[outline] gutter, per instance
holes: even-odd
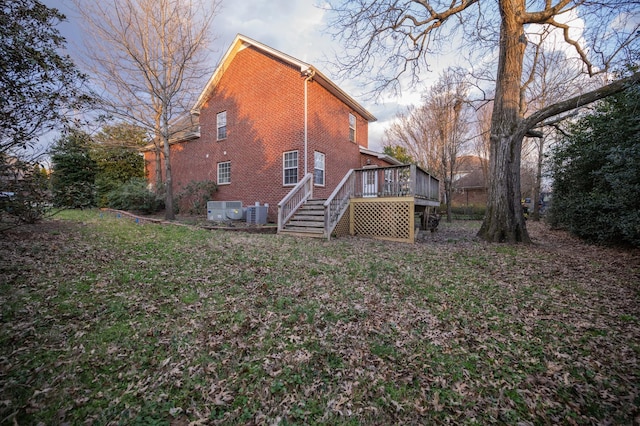
[[[308,172],[308,82],[312,80],[315,74],[315,70],[309,68],[302,73],[306,76],[304,83],[304,175],[306,176]]]

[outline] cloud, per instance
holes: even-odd
[[[219,40],[224,45],[221,49],[223,53],[236,35],[240,33],[306,62],[317,63],[330,48],[330,41],[321,32],[324,25],[325,11],[314,6],[312,1],[268,0],[241,1],[233,0],[225,0],[222,11],[214,23],[214,31],[218,32],[220,36]]]
[[[237,34],[242,34],[315,66],[378,118],[377,122],[371,124],[369,131],[369,146],[373,149],[381,150],[382,138],[385,128],[397,113],[407,106],[420,100],[421,90],[407,90],[401,98],[386,97],[378,103],[365,99],[362,93],[363,81],[351,80],[340,81],[336,77],[337,73],[330,63],[337,52],[341,52],[343,47],[333,40],[326,32],[327,13],[325,8],[314,6],[322,0],[222,0],[222,6],[212,25],[212,34],[214,41],[210,47],[211,53],[209,57],[212,71],[227,50]],[[82,36],[78,23],[79,17],[72,0],[43,0],[46,5],[60,9],[67,16],[68,22],[63,23],[60,27],[61,32],[68,40],[67,48],[73,57],[82,46]],[[438,73],[432,73],[436,78]]]

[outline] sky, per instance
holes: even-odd
[[[303,61],[313,65],[330,78],[378,119],[369,125],[369,148],[382,151],[384,132],[398,112],[405,111],[407,106],[420,103],[422,95],[430,85],[434,83],[445,68],[455,62],[459,63],[459,52],[454,52],[453,42],[450,47],[449,55],[429,57],[431,71],[421,73],[422,87],[402,87],[402,97],[393,98],[388,97],[381,101],[370,100],[364,94],[363,81],[354,80],[340,81],[335,70],[329,62],[337,53],[345,49],[326,32],[329,17],[326,11],[316,5],[326,0],[221,0],[222,6],[213,23],[211,51],[209,57],[212,74],[224,52],[225,53],[237,34],[242,34]],[[74,58],[74,52],[82,50],[82,42],[79,29],[80,21],[72,0],[42,0],[47,6],[59,8],[66,16],[68,21],[60,24],[59,29],[68,41],[67,45],[70,55]],[[570,13],[559,19],[569,21],[577,39],[583,28],[583,22]],[[568,49],[567,56],[575,56],[575,51],[564,43],[559,43],[560,37],[550,37],[549,42],[558,43],[563,50]],[[630,24],[637,25],[640,13],[630,20]],[[489,55],[485,58],[492,62],[496,60],[495,56]],[[80,0],[88,2],[101,0]]]
[[[211,72],[213,72],[221,57],[225,53],[237,34],[242,34],[303,61],[314,65],[375,116],[379,120],[369,125],[369,149],[382,150],[384,130],[396,114],[408,105],[420,100],[420,91],[412,90],[406,93],[403,98],[387,99],[383,103],[369,100],[363,95],[362,82],[354,81],[339,81],[331,68],[329,61],[341,47],[325,30],[328,17],[322,9],[315,6],[320,0],[222,0],[221,10],[214,20],[212,28],[212,35],[215,39],[210,47],[212,51],[210,55]],[[67,16],[67,21],[60,24],[58,28],[67,41],[67,48],[71,57],[83,47],[79,28],[79,18],[72,0],[42,0],[48,6],[57,8]],[[435,81],[438,72],[432,72],[431,76]]]

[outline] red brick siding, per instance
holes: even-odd
[[[475,188],[471,189],[467,189],[463,191],[455,191],[452,195],[452,206],[465,206],[469,205],[478,206],[486,206],[487,202],[487,190],[480,188]]]
[[[311,82],[308,88],[308,127],[309,131],[308,140],[308,171],[313,173],[314,163],[314,151],[325,153],[325,187],[314,186],[314,198],[327,198],[349,170],[360,167],[360,156],[359,145],[367,147],[368,143],[368,122],[316,82]],[[350,142],[349,137],[349,112],[356,117],[356,142]]]
[[[297,150],[299,162],[299,180],[304,176],[304,78],[299,70],[250,47],[240,51],[229,65],[215,89],[201,110],[199,139],[172,145],[171,154],[175,194],[190,181],[217,180],[217,162],[231,161],[231,184],[220,185],[215,198],[219,200],[239,200],[248,205],[270,203],[269,220],[276,220],[277,204],[293,187],[283,185],[283,152]],[[312,81],[308,86],[308,172],[313,173],[315,150],[325,154],[326,187],[316,187],[314,195],[319,198],[328,196],[350,168],[358,168],[361,164],[358,144],[367,146],[367,122],[317,83]],[[227,139],[217,142],[216,114],[227,110]],[[349,142],[349,111],[357,117],[357,143]],[[153,153],[148,153],[148,179],[154,181]]]
[[[395,164],[388,163],[388,162],[375,156],[370,155],[366,154],[361,154],[360,159],[360,165],[359,167],[361,168],[372,165],[376,165],[381,167],[385,167],[395,165]]]

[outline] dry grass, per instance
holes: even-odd
[[[592,246],[534,223],[529,223],[535,246],[489,245],[474,239],[478,223],[441,224],[441,230],[412,245],[346,237],[332,242],[137,223],[94,212],[69,212],[60,220],[14,230],[0,236],[2,329],[0,336],[0,423],[43,424],[381,424],[495,423],[522,424],[631,424],[639,419],[640,291],[640,253]]]

